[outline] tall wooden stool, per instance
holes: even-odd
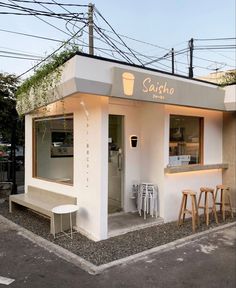
[[[216,223],[218,224],[218,220],[216,212],[215,200],[214,193],[214,189],[207,187],[201,187],[200,189],[200,193],[198,203],[198,208],[200,208],[204,209],[204,215],[206,222],[207,227],[209,224],[209,210],[211,210],[214,215]],[[202,206],[200,206],[202,194],[205,194],[205,198],[204,205]],[[208,202],[209,200],[208,194],[210,194],[212,197],[212,206],[210,207]]]
[[[178,226],[182,225],[184,222],[185,218],[185,214],[188,213],[192,216],[192,229],[194,233],[195,231],[195,227],[199,225],[199,219],[197,205],[196,196],[196,192],[195,192],[191,190],[183,190],[182,193],[182,200],[179,215],[178,222]],[[188,194],[191,198],[192,209],[190,210],[186,208],[187,206],[187,202]]]
[[[224,222],[225,220],[225,211],[227,211],[226,206],[230,207],[229,208],[228,210],[231,214],[232,219],[233,217],[233,212],[231,204],[230,192],[230,187],[225,185],[218,185],[216,186],[215,197],[215,201],[217,201],[218,192],[220,192],[220,201],[215,203],[216,205],[220,205],[220,213],[222,213],[223,217]],[[227,201],[226,199],[227,197]]]

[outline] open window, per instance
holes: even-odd
[[[169,166],[176,166],[194,164],[198,164],[202,163],[203,155],[202,149],[203,139],[203,118],[201,117],[190,116],[174,115],[170,115],[170,120],[169,143]]]
[[[59,182],[65,184],[73,184],[73,115],[67,115],[63,116],[44,118],[39,118],[34,120],[34,132],[33,165],[34,169],[33,174],[34,177],[46,179],[52,181]]]

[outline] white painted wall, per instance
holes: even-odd
[[[81,207],[78,217],[78,225],[80,229],[91,238],[95,240],[99,240],[107,238],[107,227],[108,185],[108,180],[107,176],[108,172],[108,98],[84,95],[81,99],[85,105],[85,109],[79,115],[77,120],[78,124],[77,136],[78,138],[78,157],[79,159],[76,178],[78,178],[79,194],[78,198],[80,207]],[[86,116],[86,110],[88,114],[88,119]]]
[[[211,164],[222,163],[222,113],[220,112],[182,107],[131,101],[127,101],[119,99],[110,99],[109,110],[110,114],[125,115],[125,162],[124,185],[124,209],[126,212],[135,210],[135,206],[132,199],[129,199],[133,183],[150,182],[157,184],[159,189],[159,214],[166,221],[177,219],[178,213],[178,206],[182,196],[181,191],[187,188],[199,191],[200,186],[208,186],[213,187],[222,181],[222,174],[221,170],[204,171],[173,174],[164,174],[164,167],[166,167],[169,161],[169,118],[170,114],[175,114],[204,117],[204,164]],[[139,143],[137,148],[131,148],[129,144],[129,139],[130,135],[137,135],[139,138]]]
[[[26,138],[25,169],[26,173],[25,180],[25,186],[31,185],[59,193],[78,197],[78,203],[80,207],[77,217],[77,225],[80,230],[89,237],[95,240],[105,239],[107,236],[107,187],[108,155],[107,151],[108,131],[108,98],[88,95],[76,95],[64,101],[64,103],[59,102],[49,105],[47,115],[39,113],[37,116],[43,116],[62,115],[65,113],[73,113],[74,117],[74,185],[64,185],[59,183],[38,179],[32,177],[32,116],[26,114]],[[80,105],[83,100],[84,106]]]
[[[177,219],[182,190],[188,188],[198,191],[200,186],[214,186],[222,181],[221,170],[202,171],[164,175],[164,169],[167,165],[169,160],[169,114],[177,114],[204,117],[204,164],[211,164],[222,163],[222,113],[213,111],[165,105],[132,101],[87,95],[75,95],[65,100],[64,104],[57,102],[49,106],[49,115],[59,115],[65,113],[73,113],[74,117],[74,185],[70,186],[32,178],[32,116],[26,115],[26,153],[25,157],[26,169],[25,184],[35,186],[69,195],[77,196],[80,208],[77,218],[77,227],[91,239],[98,240],[107,238],[108,175],[108,114],[124,115],[125,156],[124,171],[124,212],[135,210],[134,200],[130,199],[133,184],[146,181],[158,184],[160,204],[160,215],[166,222]],[[129,139],[130,135],[137,135],[139,139],[137,148],[130,147]]]
[[[226,109],[226,110],[231,111],[236,111],[236,85],[234,84],[235,85],[231,85],[224,87],[225,91],[225,97],[224,101]]]
[[[149,103],[142,103],[140,110],[141,110],[141,160],[140,164],[141,170],[141,182],[153,183],[158,186],[159,210],[159,216],[164,217],[164,204],[163,200],[164,194],[164,168],[164,157],[163,153],[164,149],[164,124],[165,114],[164,105]]]
[[[199,196],[199,187],[205,186],[215,188],[216,184],[221,184],[222,180],[222,170],[204,170],[206,171],[186,172],[185,173],[167,174],[165,176],[165,183],[164,187],[165,191],[165,195],[163,200],[164,202],[164,221],[167,222],[172,221],[177,219],[180,207],[182,196],[182,190],[186,189],[190,189],[197,192],[197,200]],[[199,214],[204,212],[199,210]],[[191,202],[188,203],[191,204]]]
[[[204,164],[213,164],[222,163],[222,112],[212,111],[182,107],[172,106],[165,105],[165,122],[164,167],[168,166],[169,148],[168,150],[169,134],[169,118],[170,114],[174,114],[194,116],[204,117]],[[214,188],[218,184],[222,183],[222,170],[206,170],[204,171],[188,172],[172,174],[165,174],[164,181],[164,196],[163,200],[164,206],[164,219],[166,222],[176,220],[178,216],[182,195],[181,191],[185,189],[191,189],[195,191],[199,194],[199,188],[203,186],[208,186]]]

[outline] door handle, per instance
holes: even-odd
[[[122,154],[120,153],[118,153],[118,170],[121,171],[122,169]]]

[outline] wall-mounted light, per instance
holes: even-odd
[[[130,146],[133,148],[137,147],[138,143],[138,136],[134,135],[131,135],[130,138]]]

